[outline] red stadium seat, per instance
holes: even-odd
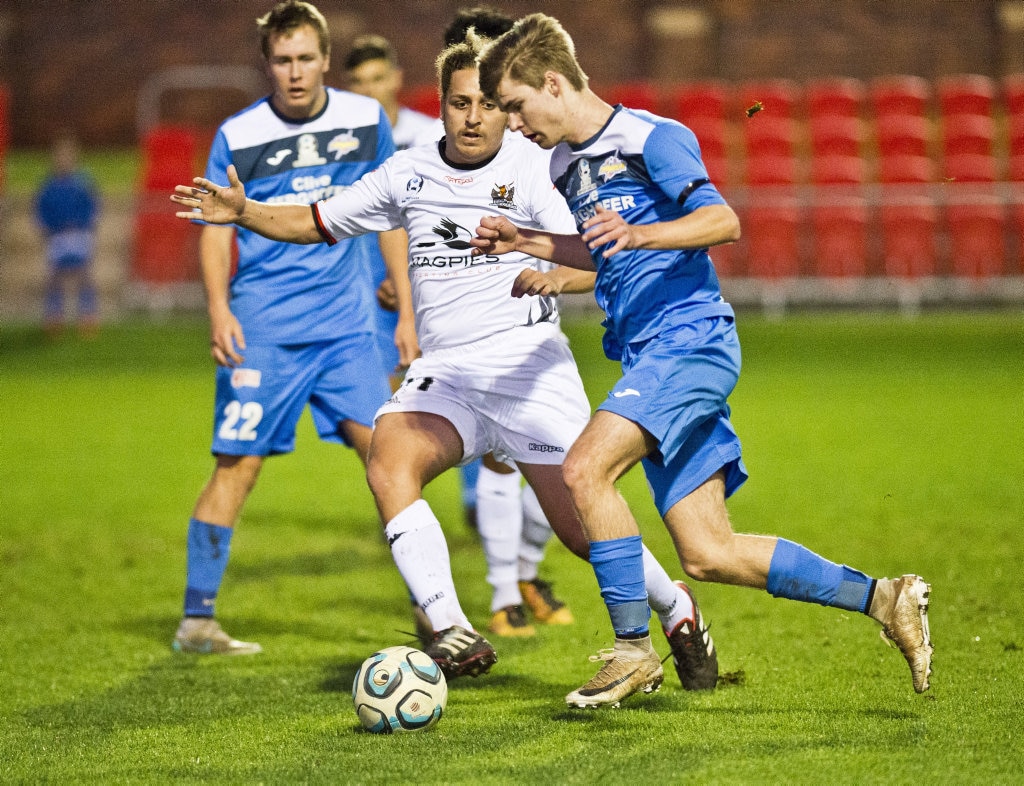
[[[984,115],[946,115],[942,120],[943,152],[944,157],[966,154],[985,155],[992,155],[995,136],[995,125],[993,119]]]
[[[757,114],[742,124],[746,155],[748,159],[763,156],[786,156],[793,155],[796,147],[796,127],[794,121],[786,117]]]
[[[745,168],[745,182],[750,186],[784,186],[793,185],[798,182],[797,161],[794,156],[785,154],[764,154],[747,158]]]
[[[751,194],[752,202],[742,212],[743,238],[738,245],[744,250],[749,275],[768,280],[774,280],[797,277],[800,273],[801,260],[800,245],[800,233],[802,217],[798,201],[791,192],[776,194],[770,192]]]
[[[697,137],[703,157],[724,157],[728,155],[729,151],[728,128],[726,122],[720,118],[706,117],[694,117],[686,124]]]
[[[795,117],[797,108],[802,96],[801,88],[796,82],[785,79],[772,79],[768,80],[749,81],[739,85],[738,98],[740,102],[740,111],[755,118],[763,114],[770,117],[789,118]],[[753,111],[757,106],[761,106],[757,112]]]
[[[189,127],[169,125],[158,125],[146,132],[141,139],[141,148],[142,188],[147,191],[170,192],[177,184],[188,183],[197,174],[198,130]]]
[[[991,156],[966,154],[947,158],[945,162],[946,181],[944,185],[946,205],[945,216],[950,238],[950,260],[953,274],[962,277],[988,277],[1002,274],[1006,252],[1006,213],[1003,201],[997,192],[995,162]]]
[[[881,227],[883,265],[885,274],[897,278],[912,279],[937,274],[937,250],[936,237],[939,225],[939,210],[933,194],[935,186],[935,168],[933,160],[924,156],[896,156],[880,159],[878,176],[881,186],[879,214]]]
[[[814,243],[814,271],[819,275],[832,278],[863,276],[867,270],[869,211],[864,189],[866,165],[862,157],[834,155],[816,157],[812,162],[812,180],[815,192],[809,212]]]
[[[163,284],[200,280],[198,244],[201,229],[190,222],[176,218],[172,211],[163,206],[166,201],[166,195],[162,195],[159,206],[143,203],[142,210],[136,216],[133,248],[132,279],[149,284]]]
[[[953,273],[958,276],[980,278],[1002,275],[1006,252],[1005,234],[1006,215],[1001,201],[986,194],[963,195],[951,196],[947,205],[946,218],[951,240],[951,264]]]
[[[935,181],[935,162],[929,157],[923,156],[896,154],[879,159],[878,166],[878,181],[885,184],[931,183]]]
[[[1024,153],[1011,156],[1008,162],[1007,173],[1008,180],[1018,183],[1024,182]]]
[[[854,155],[830,154],[813,157],[811,161],[811,182],[816,184],[829,185],[845,185],[862,184],[866,181],[866,162],[862,157]]]
[[[880,156],[905,155],[928,156],[930,152],[931,127],[928,120],[923,117],[912,115],[889,114],[878,118],[876,124],[877,143]]]
[[[1020,114],[1014,115],[1008,118],[1007,129],[1007,152],[1010,159],[1019,156],[1024,155],[1024,110]]]
[[[744,251],[748,274],[768,280],[791,278],[800,274],[801,254],[800,238],[803,221],[803,214],[796,188],[796,159],[790,155],[765,155],[748,158],[746,164],[747,199],[745,208],[741,211],[743,238],[738,245]]]
[[[922,77],[910,75],[892,75],[873,79],[869,85],[869,101],[876,119],[891,115],[912,115],[922,117],[928,114],[932,93],[931,83]]]
[[[944,77],[939,79],[936,90],[940,112],[943,117],[958,115],[978,115],[991,117],[996,93],[996,85],[994,80],[987,76],[975,74],[959,74]]]
[[[841,155],[850,156],[860,156],[863,139],[863,127],[861,121],[855,117],[836,115],[811,116],[808,124],[811,152],[813,156]]]
[[[665,112],[671,117],[687,125],[696,118],[709,118],[726,119],[731,91],[725,82],[713,80],[686,83],[667,90],[664,96]]]
[[[862,114],[866,96],[866,86],[861,80],[848,77],[832,77],[811,80],[806,86],[805,91],[808,117],[813,121],[815,118],[832,117],[860,118]]]
[[[945,178],[950,181],[973,183],[994,183],[997,179],[997,166],[996,159],[991,155],[966,153],[946,157],[943,164],[943,173]]]
[[[729,184],[733,181],[730,165],[730,159],[725,155],[718,156],[702,154],[702,159],[709,176],[713,184],[720,189]]]
[[[624,107],[658,113],[661,108],[659,91],[649,82],[636,81],[611,84],[604,89],[596,91],[602,98],[612,105],[622,104]]]

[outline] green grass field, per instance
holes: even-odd
[[[360,730],[349,700],[352,676],[361,661],[378,647],[411,641],[408,601],[384,544],[357,461],[344,449],[319,443],[304,417],[296,453],[269,461],[238,529],[217,615],[235,636],[261,641],[265,654],[243,659],[196,658],[172,653],[169,645],[180,614],[186,520],[212,465],[208,452],[212,383],[205,322],[108,326],[97,341],[46,342],[31,328],[0,328],[0,781],[7,783],[916,783],[1019,783],[1024,775],[1024,592],[1020,569],[1024,548],[1024,315],[1005,313],[932,314],[910,322],[891,315],[798,315],[776,323],[741,315],[745,368],[732,403],[751,479],[729,504],[736,529],[779,534],[877,576],[916,571],[932,582],[933,689],[917,696],[902,657],[879,640],[876,624],[859,615],[773,599],[764,592],[697,584],[729,680],[712,694],[685,694],[670,669],[660,693],[630,699],[620,711],[568,711],[562,696],[594,674],[586,657],[612,641],[590,568],[553,543],[543,570],[578,616],[574,627],[541,630],[535,640],[496,640],[501,659],[488,676],[452,682],[446,715],[433,731],[380,738]],[[461,517],[456,477],[448,472],[427,491],[448,535],[464,607],[478,626],[486,626],[489,594],[480,549]],[[598,356],[597,320],[576,319],[567,326],[593,401],[602,399],[618,369]],[[652,549],[668,564],[678,565],[640,477],[632,472],[622,483]]]

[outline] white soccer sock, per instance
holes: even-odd
[[[493,589],[491,608],[492,612],[510,605],[518,605],[523,602],[518,586],[518,560],[523,523],[521,499],[521,476],[519,472],[501,474],[482,465],[477,482],[477,513],[478,529],[488,567],[487,580]]]
[[[396,515],[385,527],[385,534],[395,562],[410,591],[430,620],[436,632],[457,625],[472,631],[472,626],[460,607],[451,572],[449,552],[440,524],[425,500],[420,499]]]
[[[644,544],[643,549],[643,561],[649,606],[658,616],[663,629],[671,632],[683,619],[694,619],[694,608],[689,596],[673,582],[665,570]]]
[[[533,489],[528,484],[522,491],[523,526],[519,554],[518,577],[520,581],[531,581],[537,578],[539,564],[543,558],[546,546],[553,534],[552,530]]]

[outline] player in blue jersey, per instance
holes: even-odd
[[[52,170],[36,194],[34,203],[36,218],[45,238],[47,260],[50,270],[44,301],[44,328],[49,336],[57,336],[63,328],[65,317],[64,308],[65,288],[71,286],[77,290],[77,308],[76,319],[79,331],[86,336],[94,335],[97,327],[97,294],[90,270],[94,252],[99,202],[93,181],[79,165],[77,139],[65,134],[54,143],[52,153]]]
[[[509,113],[509,125],[543,148],[552,149],[551,178],[570,206],[581,234],[560,236],[516,227],[505,217],[484,217],[474,242],[481,254],[515,250],[582,269],[596,270],[595,297],[606,313],[604,346],[608,356],[621,361],[624,373],[565,458],[564,475],[590,543],[590,558],[615,631],[615,645],[596,677],[566,697],[569,706],[617,705],[621,699],[660,680],[661,665],[650,644],[639,531],[635,519],[613,484],[631,467],[642,461],[657,506],[675,543],[682,567],[692,578],[765,589],[773,595],[866,613],[882,624],[884,635],[898,646],[910,666],[914,689],[927,690],[931,655],[927,613],[929,585],[916,575],[876,580],[856,570],[829,561],[786,539],[734,533],[724,501],[747,479],[727,400],[739,376],[740,351],[731,307],[723,299],[707,248],[739,239],[740,221],[708,178],[694,134],[677,122],[606,103],[590,89],[575,56],[573,41],[555,19],[536,13],[521,20],[480,57],[480,78],[483,91]]]
[[[308,403],[321,439],[350,445],[365,463],[375,410],[389,397],[388,372],[375,343],[375,301],[371,272],[379,252],[375,234],[342,241],[329,250],[272,242],[253,232],[238,229],[238,271],[231,275],[233,229],[206,224],[199,245],[211,327],[211,353],[217,364],[213,453],[216,459],[213,474],[199,496],[189,523],[184,617],[173,641],[175,650],[200,653],[250,654],[261,651],[259,644],[234,640],[214,620],[214,604],[226,568],[233,529],[267,456],[293,451],[297,421]],[[257,21],[271,94],[226,120],[216,133],[206,170],[207,177],[222,178],[229,165],[244,175],[253,195],[270,202],[315,202],[341,190],[381,164],[394,152],[389,123],[377,101],[323,86],[330,55],[330,40],[325,18],[312,4],[285,0]],[[407,317],[397,338],[408,361],[417,351],[408,290],[401,297]]]

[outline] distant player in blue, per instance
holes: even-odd
[[[615,631],[615,645],[596,677],[565,698],[570,707],[614,706],[635,691],[653,691],[661,681],[661,664],[650,643],[639,531],[635,519],[614,484],[629,468],[642,461],[656,504],[675,543],[682,567],[692,578],[765,589],[772,595],[865,613],[882,624],[884,635],[898,646],[910,666],[915,691],[927,690],[932,650],[927,614],[930,587],[918,576],[876,580],[854,569],[828,561],[788,539],[734,533],[724,500],[747,479],[727,402],[740,371],[740,350],[731,307],[723,300],[707,248],[740,238],[739,220],[708,178],[694,134],[677,122],[606,103],[591,90],[575,56],[572,40],[557,21],[540,13],[522,19],[480,57],[480,88],[509,114],[509,126],[551,152],[551,178],[571,208],[581,235],[562,236],[514,227],[506,218],[484,217],[474,242],[481,253],[520,251],[565,265],[597,271],[595,297],[606,313],[605,352],[622,363],[623,375],[567,455],[563,474],[590,543],[590,558]]]
[[[372,274],[379,251],[375,234],[342,241],[329,249],[272,242],[250,231],[238,229],[238,271],[231,276],[233,229],[206,224],[199,244],[211,326],[211,353],[217,364],[213,452],[217,462],[212,476],[198,498],[189,526],[184,617],[174,639],[175,650],[200,653],[248,654],[261,651],[259,644],[234,640],[214,620],[214,604],[226,567],[233,530],[266,456],[293,451],[298,418],[308,403],[321,439],[350,445],[365,463],[375,411],[389,396],[388,373],[375,342],[375,302]],[[324,16],[311,4],[286,0],[257,21],[272,94],[225,121],[215,135],[205,176],[221,180],[232,163],[245,178],[254,199],[314,203],[349,185],[376,168],[394,152],[389,123],[377,101],[323,86],[329,66],[330,40]],[[404,292],[403,313],[409,314],[401,342],[406,356],[417,351],[409,291]]]
[[[77,324],[83,335],[92,335],[97,327],[97,293],[90,273],[94,253],[99,203],[93,180],[79,167],[79,151],[77,142],[73,136],[63,136],[54,143],[52,154],[52,170],[35,196],[35,216],[46,240],[46,254],[49,272],[44,305],[44,328],[50,336],[57,336],[63,328],[65,320],[65,291],[69,286],[77,290]]]

